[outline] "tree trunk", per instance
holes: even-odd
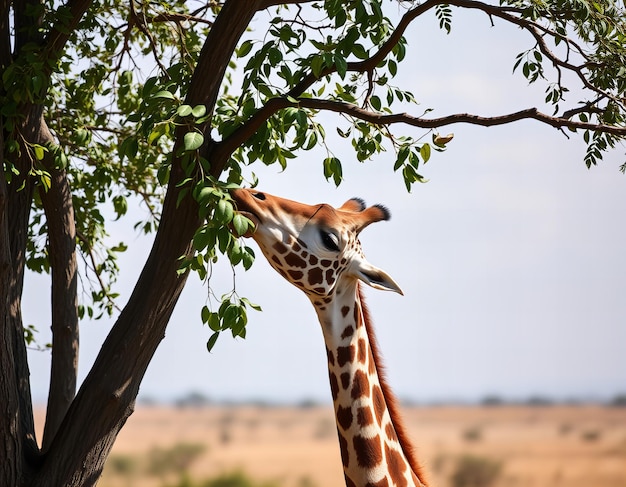
[[[13,277],[11,253],[9,237],[9,194],[4,169],[0,174],[0,344],[0,410],[0,455],[2,459],[0,463],[0,485],[17,485],[21,474],[22,449],[19,434],[19,403],[17,387],[12,324],[9,311],[10,307],[10,293]],[[3,134],[0,129],[0,145],[4,145]],[[3,157],[0,152],[0,163],[4,163]]]
[[[159,226],[152,249],[130,298],[105,341],[94,364],[74,398],[77,347],[75,230],[70,188],[65,173],[47,160],[43,163],[52,176],[52,188],[46,192],[40,191],[49,230],[49,251],[52,270],[52,309],[53,351],[49,400],[42,452],[37,449],[34,433],[26,356],[20,310],[23,281],[27,232],[34,182],[27,175],[29,167],[24,163],[20,175],[26,183],[22,191],[16,191],[18,177],[10,185],[0,178],[0,290],[4,298],[1,302],[0,389],[3,398],[0,408],[0,485],[37,487],[50,486],[79,487],[95,485],[118,433],[132,412],[141,381],[159,344],[187,278],[177,274],[179,258],[192,252],[191,239],[201,223],[197,203],[189,194],[177,204],[179,191],[178,183],[186,178],[176,157],[172,164],[170,179]],[[186,100],[191,105],[205,104],[209,113],[213,110],[224,74],[235,47],[257,9],[262,7],[262,1],[244,2],[230,0],[225,3],[205,42]],[[43,118],[42,107],[31,107],[22,133],[29,142],[42,144],[52,140]],[[229,154],[221,155],[211,162],[212,175],[219,178]],[[210,138],[209,123],[205,132],[204,157],[210,158],[215,144]]]

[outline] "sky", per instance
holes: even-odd
[[[421,402],[457,400],[474,401],[492,395],[519,400],[534,396],[562,399],[607,399],[626,391],[626,177],[617,170],[626,159],[624,146],[608,154],[600,165],[588,170],[583,161],[585,144],[537,122],[527,121],[503,127],[485,128],[460,125],[441,128],[441,134],[456,134],[445,153],[434,153],[421,173],[430,180],[406,191],[400,174],[393,173],[393,154],[385,153],[366,163],[358,163],[343,139],[331,139],[333,151],[343,161],[345,181],[338,189],[324,179],[322,169],[323,151],[301,153],[282,174],[276,168],[254,167],[263,191],[311,204],[325,202],[337,206],[354,196],[389,207],[392,220],[371,225],[360,237],[369,261],[389,273],[404,291],[404,296],[367,288],[366,295],[392,387],[400,398]],[[272,402],[331,401],[322,333],[314,311],[306,297],[272,270],[257,250],[257,260],[250,271],[236,270],[237,292],[262,306],[263,312],[251,312],[245,341],[222,335],[212,353],[205,351],[210,329],[201,325],[200,310],[207,300],[207,286],[191,275],[164,338],[143,380],[139,399],[173,400],[195,391],[215,400],[258,400]],[[545,85],[530,88],[520,73],[511,74],[516,54],[533,45],[520,31],[497,22],[493,28],[485,15],[454,11],[451,36],[439,30],[433,14],[415,24],[408,36],[408,54],[394,83],[412,91],[421,104],[411,109],[416,116],[429,107],[433,117],[462,112],[493,116],[532,106],[543,100]],[[134,232],[131,221],[111,224],[111,242],[125,241],[130,247],[119,263],[122,270],[117,286],[123,306],[149,252],[151,240]],[[24,299],[24,320],[40,329],[40,343],[49,340],[48,277],[28,274]],[[84,378],[114,320],[81,323],[80,379]],[[49,352],[29,351],[33,400],[45,402],[49,377]],[[232,270],[224,264],[216,268],[210,284],[218,295],[232,288]],[[328,134],[347,124],[338,117],[326,116],[323,120]]]

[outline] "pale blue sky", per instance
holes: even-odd
[[[610,397],[626,390],[626,177],[617,170],[626,157],[621,146],[598,167],[587,170],[583,162],[584,144],[538,123],[529,121],[498,128],[455,126],[441,128],[441,134],[456,133],[445,154],[435,154],[422,172],[431,181],[406,193],[400,175],[392,173],[393,157],[388,152],[363,165],[356,162],[344,140],[333,141],[333,150],[344,162],[345,183],[336,189],[322,177],[323,151],[303,153],[280,175],[276,169],[255,167],[262,190],[308,203],[326,202],[337,205],[356,195],[371,203],[384,203],[391,211],[393,219],[370,226],[362,235],[362,244],[369,261],[387,271],[402,287],[406,296],[366,289],[392,386],[400,397],[416,400],[477,399],[492,393],[515,399],[538,395],[560,398]],[[147,373],[139,397],[171,399],[195,390],[215,399],[330,400],[323,340],[314,311],[305,296],[275,273],[260,256],[250,272],[237,271],[237,291],[263,306],[263,313],[251,313],[246,341],[223,336],[210,355],[204,346],[211,332],[200,323],[200,309],[206,301],[207,289],[191,276],[163,341]],[[498,24],[493,29],[485,15],[455,13],[450,37],[437,30],[433,15],[413,26],[408,54],[395,83],[412,91],[421,103],[412,113],[435,107],[432,117],[466,111],[484,115],[496,115],[531,106],[544,99],[544,86],[528,88],[521,74],[510,75],[516,54],[532,45],[518,30]],[[150,241],[118,223],[112,227],[112,241],[126,240],[130,247],[122,261],[119,285],[123,305],[149,251]],[[24,307],[25,322],[37,324],[45,342],[48,323],[46,279],[28,276]],[[82,323],[80,375],[84,377],[113,321]],[[31,352],[31,379],[35,401],[45,401],[48,381],[48,353]],[[231,270],[225,265],[216,269],[212,284],[218,293],[231,289]],[[323,119],[328,133],[334,133],[334,125],[341,119],[329,115]]]

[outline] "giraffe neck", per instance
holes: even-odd
[[[312,298],[323,330],[328,357],[329,374],[346,485],[350,487],[375,486],[425,486],[420,467],[412,456],[412,449],[401,425],[394,397],[384,381],[376,342],[366,309],[357,282],[352,289],[346,289],[323,302]]]

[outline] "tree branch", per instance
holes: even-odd
[[[40,190],[40,195],[47,220],[49,248],[48,253],[50,259],[52,286],[52,318],[51,322],[52,334],[52,352],[50,384],[46,417],[42,446],[44,452],[48,449],[76,392],[79,336],[77,306],[77,273],[76,250],[76,233],[71,191],[65,171],[54,168],[52,163],[47,163],[48,171],[51,175],[51,185],[48,191]]]
[[[68,0],[66,6],[69,10],[70,14],[69,21],[59,21],[58,25],[53,26],[44,41],[44,46],[48,56],[57,59],[63,50],[72,32],[76,30],[77,26],[85,12],[91,7],[93,0]]]
[[[563,117],[546,115],[535,108],[531,108],[508,114],[492,117],[486,117],[464,113],[429,119],[410,115],[405,113],[391,114],[383,114],[367,110],[346,102],[309,98],[302,98],[295,100],[285,97],[277,97],[271,99],[243,124],[217,145],[213,153],[221,159],[229,157],[232,152],[254,134],[267,119],[279,111],[288,107],[307,108],[314,110],[322,110],[345,114],[376,125],[385,126],[399,123],[425,129],[432,129],[454,124],[462,123],[487,127],[501,125],[526,119],[533,119],[556,128],[581,129],[609,133],[613,135],[626,136],[626,127],[615,126],[582,122]]]
[[[287,106],[296,106],[318,110],[323,110],[341,113],[378,125],[388,125],[400,123],[420,128],[431,129],[459,123],[463,123],[487,127],[507,124],[526,119],[533,119],[556,128],[582,129],[609,133],[613,135],[626,136],[626,127],[614,126],[582,122],[544,114],[535,108],[529,108],[512,113],[493,117],[485,117],[466,113],[449,115],[444,117],[430,119],[415,117],[405,113],[395,114],[381,114],[369,111],[348,103],[339,101],[304,98],[298,100],[297,104],[293,103]]]
[[[427,1],[410,10],[405,13],[391,35],[375,53],[370,58],[357,62],[351,62],[347,63],[347,71],[361,73],[371,71],[393,50],[394,46],[398,43],[413,20],[414,20],[425,12],[437,5],[449,3],[447,1],[439,0],[427,0]],[[307,89],[320,79],[332,73],[336,72],[336,66],[326,68],[316,77],[312,71],[306,76],[289,91],[286,95],[295,98],[300,97]]]

